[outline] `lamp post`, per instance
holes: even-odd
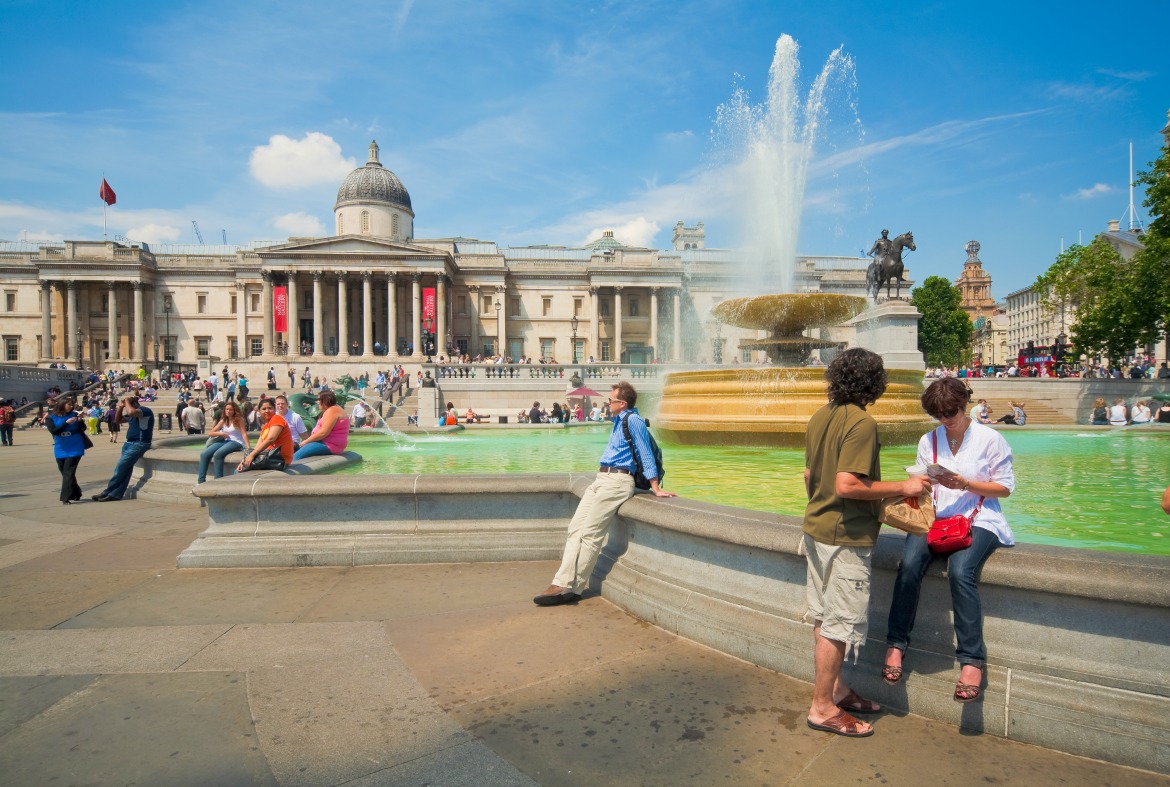
[[[502,309],[502,303],[498,297],[497,298],[494,304],[494,309],[496,313],[497,327],[497,335],[499,338],[500,334],[499,327],[500,313]],[[503,355],[503,347],[498,347],[496,355]]]
[[[579,325],[579,318],[575,315],[571,317],[570,323],[572,334],[572,363],[574,364],[578,363],[577,346],[577,332]]]
[[[164,338],[169,346],[170,336],[169,319],[172,308],[172,301],[171,296],[164,296],[164,311],[166,319],[166,335]],[[164,359],[169,362],[171,360],[168,346],[164,345]]]
[[[82,331],[79,324],[76,329],[77,366],[78,371],[82,369]]]
[[[424,352],[426,356],[426,361],[428,364],[433,363],[432,353],[433,349],[433,342],[432,333],[434,325],[434,317],[427,316],[423,321],[424,331]]]
[[[154,363],[156,374],[160,369],[160,363],[159,359],[160,345],[157,335],[154,342]]]

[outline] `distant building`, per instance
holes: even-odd
[[[975,318],[973,325],[973,332],[971,344],[973,365],[984,367],[1003,367],[1016,358],[1008,353],[1008,329],[1007,308],[1005,304],[994,304],[990,314],[983,314]]]
[[[992,276],[982,269],[982,263],[978,256],[980,244],[973,239],[966,244],[967,256],[962,273],[955,283],[961,294],[961,307],[974,321],[980,316],[993,314],[997,305],[991,294]]]

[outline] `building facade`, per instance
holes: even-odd
[[[253,361],[275,364],[354,362],[357,369],[424,360],[429,348],[435,355],[456,353],[565,362],[587,359],[632,363],[712,361],[716,343],[734,344],[750,334],[728,326],[717,326],[708,313],[715,303],[738,292],[737,275],[744,252],[706,248],[704,224],[674,226],[673,250],[628,247],[610,232],[586,247],[540,246],[502,248],[492,241],[464,238],[417,239],[413,235],[415,213],[407,188],[378,161],[378,146],[371,142],[369,161],[344,179],[334,204],[335,235],[256,247],[213,246],[181,247],[112,241],[69,241],[46,244],[0,244],[5,309],[0,316],[4,363],[36,364],[60,361],[96,368]],[[810,257],[797,260],[796,290],[864,294],[867,258]],[[748,353],[735,356],[741,363],[761,360]]]
[[[968,313],[973,322],[981,316],[990,316],[996,311],[996,304],[991,292],[992,276],[982,268],[982,261],[977,257],[981,247],[978,241],[972,240],[966,244],[967,257],[961,275],[954,283],[961,293],[961,308]]]

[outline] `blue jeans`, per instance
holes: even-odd
[[[205,483],[209,464],[213,464],[213,478],[223,478],[225,460],[228,455],[243,449],[243,445],[233,440],[225,440],[220,442],[212,443],[203,449],[200,456],[198,474],[198,483]]]
[[[972,527],[972,546],[947,556],[948,564],[947,571],[952,597],[957,645],[956,654],[961,665],[971,665],[982,668],[987,657],[983,634],[983,619],[978,587],[979,574],[985,561],[1000,544],[997,535],[986,528]],[[932,559],[936,557],[928,548],[925,536],[907,535],[893,594],[887,628],[887,645],[905,651],[910,642],[910,632],[914,625],[923,577]]]
[[[333,455],[327,446],[322,442],[318,441],[304,444],[294,453],[293,460],[296,461],[306,458],[321,456],[328,456]]]
[[[150,449],[151,444],[139,442],[125,442],[121,455],[115,468],[114,473],[102,495],[120,501],[124,496],[132,475],[133,469],[136,463],[146,451]]]

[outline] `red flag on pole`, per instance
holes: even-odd
[[[116,203],[116,194],[105,179],[103,178],[99,193],[100,198],[108,205],[112,205]]]

